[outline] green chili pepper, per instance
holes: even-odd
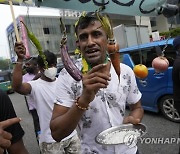
[[[25,26],[27,33],[28,37],[35,46],[37,49],[39,53],[39,54],[43,60],[45,67],[45,69],[48,69],[48,62],[46,61],[46,57],[43,52],[43,49],[39,41],[33,33],[27,28],[26,24],[22,21],[19,22],[23,23],[24,27]]]

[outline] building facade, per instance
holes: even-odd
[[[76,11],[59,10],[57,16],[45,16],[39,15],[41,16],[35,15],[22,15],[17,18],[17,25],[20,36],[26,48],[26,53],[27,51],[26,57],[33,56],[38,54],[37,50],[28,38],[26,30],[22,23],[19,21],[23,21],[31,32],[33,32],[40,42],[43,48],[43,50],[47,50],[51,51],[57,55],[59,58],[60,56],[60,41],[63,34],[60,28],[60,18],[61,16],[66,27],[67,37],[68,37],[67,42],[68,49],[71,54],[73,53],[76,48],[76,42],[74,24],[77,20],[81,13]],[[136,22],[136,17],[132,16],[117,15],[111,14],[110,14],[110,18],[112,21],[113,27],[117,26],[121,24],[130,25],[137,25],[138,23],[139,22]],[[16,55],[14,51],[14,45],[16,41],[16,40],[13,23],[11,23],[7,28],[6,33],[7,31],[7,36],[9,44],[10,54],[10,58],[12,62],[16,61]]]
[[[152,17],[150,18],[151,22],[152,31],[166,32],[173,28],[177,28],[180,27],[180,13],[176,14],[178,15],[168,18],[167,18],[162,15],[160,15],[156,17]],[[175,5],[179,4],[180,6],[180,0],[167,0],[168,5],[169,4],[173,4]]]
[[[52,17],[44,16],[19,16],[17,19],[19,33],[22,41],[24,44],[26,48],[26,57],[38,55],[38,51],[32,43],[28,38],[27,32],[25,28],[21,22],[19,21],[23,21],[31,32],[37,37],[44,50],[48,50],[54,53],[58,56],[60,55],[60,41],[63,33],[62,32],[60,28],[60,17],[56,17],[50,16]],[[77,19],[77,17],[72,17],[74,18],[68,17],[70,18],[64,18],[63,20],[66,27],[66,30],[68,39],[67,41],[68,49],[71,53],[76,48],[74,30],[74,24]],[[16,39],[13,24],[12,24],[7,27],[7,34],[10,50],[10,57],[12,61],[12,62],[16,60],[16,56],[14,52],[14,44],[16,41]]]

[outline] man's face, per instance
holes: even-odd
[[[34,74],[36,67],[35,65],[29,62],[26,62],[25,66],[26,70],[26,72],[30,74]]]
[[[78,29],[78,43],[77,43],[81,51],[83,56],[86,60],[91,66],[95,66],[96,65],[104,62],[106,57],[107,45],[107,36],[105,32],[102,27],[101,23],[98,21],[92,21],[89,25],[89,26],[84,29]]]

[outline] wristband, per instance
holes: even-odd
[[[78,103],[80,97],[78,97],[75,101],[75,105],[76,105],[78,109],[83,110],[83,111],[88,110],[89,105],[88,107],[83,107],[78,104]]]

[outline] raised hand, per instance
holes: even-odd
[[[108,84],[108,81],[110,81],[110,63],[106,64],[100,64],[94,67],[85,75],[84,75],[82,80],[83,84],[83,91],[81,97],[83,97],[86,101],[90,103],[94,98],[96,94],[100,88],[107,88]]]

